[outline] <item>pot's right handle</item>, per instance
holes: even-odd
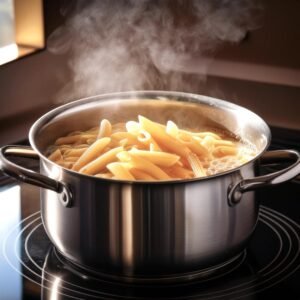
[[[249,179],[244,179],[229,188],[228,197],[229,205],[234,205],[240,202],[243,193],[254,190],[261,187],[270,186],[278,184],[283,183],[292,179],[297,176],[300,172],[300,153],[294,150],[275,150],[273,151],[269,151],[262,155],[260,159],[262,164],[267,164],[293,161],[294,163],[288,167],[282,170],[269,174]]]
[[[0,148],[0,169],[7,175],[16,179],[20,181],[44,188],[52,190],[60,194],[60,199],[62,203],[66,208],[71,206],[72,195],[68,187],[64,183],[51,178],[33,171],[20,166],[14,163],[7,159],[7,156],[23,157],[28,158],[39,158],[38,154],[30,147],[26,146],[22,146],[8,145]]]

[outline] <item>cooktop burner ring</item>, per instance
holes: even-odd
[[[196,297],[199,299],[217,299],[221,297],[224,299],[236,299],[253,294],[253,289],[255,289],[255,293],[265,290],[277,284],[291,275],[299,269],[300,255],[300,226],[294,221],[282,214],[269,208],[261,206],[259,224],[272,232],[279,245],[277,251],[270,261],[254,271],[256,275],[250,275],[243,281],[225,288],[209,290],[200,290],[194,294],[184,296],[179,293],[172,299],[192,299]],[[40,217],[40,212],[38,211],[20,222],[18,225],[10,230],[4,240],[2,251],[8,263],[19,272],[18,268],[14,266],[10,258],[11,253],[8,252],[9,245],[13,242],[15,254],[25,270],[21,273],[23,276],[39,285],[46,290],[50,289],[57,281],[49,274],[51,279],[46,280],[42,254],[40,260],[36,258],[36,250],[32,246],[31,242],[37,232],[43,229]],[[79,298],[84,295],[92,298],[99,297],[119,299],[128,299],[125,293],[117,295],[99,290],[89,289],[83,286],[79,286],[63,280],[60,284],[59,294],[75,298]],[[25,253],[25,257],[23,260],[18,252],[18,245],[24,238],[26,242]],[[12,240],[9,236],[21,226],[23,227],[16,240]],[[201,285],[201,282],[194,282],[190,284],[186,283],[190,288],[196,285]],[[130,296],[131,299],[141,299],[144,297],[138,296]],[[49,248],[50,244],[49,240],[44,244]],[[42,274],[44,277],[42,283]]]

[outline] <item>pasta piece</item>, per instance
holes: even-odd
[[[72,144],[73,144],[79,141],[85,141],[89,139],[89,138],[93,138],[93,135],[71,135],[73,136],[68,136],[56,139],[55,145]]]
[[[233,155],[233,156],[237,154],[237,149],[236,147],[226,146],[220,146],[216,148],[213,151],[213,155],[216,157],[220,157],[228,155]]]
[[[56,162],[56,163],[63,167],[68,168],[66,169],[71,169],[73,165],[73,163],[71,162],[60,161]]]
[[[60,150],[58,149],[54,151],[48,158],[50,160],[54,161],[58,161],[63,160],[63,157]]]
[[[83,147],[85,148],[71,149],[69,149],[64,152],[64,156],[71,156],[76,157],[74,156],[78,157],[80,156],[86,151],[87,147]]]
[[[126,167],[122,163],[118,162],[114,162],[107,165],[107,169],[111,171],[111,172],[116,178],[124,180],[136,180]]]
[[[190,170],[180,166],[176,165],[175,165],[170,168],[169,169],[169,173],[172,174],[172,178],[178,178],[185,179],[189,179],[194,177],[194,175],[193,171]]]
[[[157,143],[152,137],[150,133],[144,130],[140,130],[139,135],[137,137],[138,141],[145,145],[150,147],[151,146],[154,151],[161,151],[161,149]]]
[[[134,135],[138,135],[140,131],[141,130],[140,125],[138,122],[132,121],[130,121],[126,123],[126,128],[128,132]]]
[[[191,153],[190,154],[188,157],[188,160],[194,173],[195,177],[202,177],[206,175],[206,174],[199,159],[195,154]]]
[[[126,132],[116,132],[118,133],[114,133],[111,135],[112,139],[118,141],[120,144],[121,145],[125,147],[125,146],[130,145],[141,145],[141,144],[137,139],[137,137],[130,133]]]
[[[179,132],[179,130],[176,124],[172,121],[168,121],[167,124],[166,128],[166,132],[171,136],[176,138],[178,136]]]
[[[65,162],[67,161],[63,162],[63,167],[68,168],[66,169],[71,169],[73,165],[73,163],[71,162]]]
[[[100,139],[99,139],[86,150],[74,165],[73,168],[73,170],[77,171],[81,169],[84,166],[99,156],[102,152],[105,147],[110,143],[111,139],[107,137],[105,137]]]
[[[58,148],[61,152],[63,154],[67,151],[73,148],[72,147],[71,145],[63,145],[59,146],[55,146],[57,150]]]
[[[235,146],[235,144],[231,141],[220,139],[222,140],[215,140],[214,143],[215,146]]]
[[[91,145],[85,143],[83,144],[75,145],[71,146],[75,149],[87,148]]]
[[[202,145],[207,149],[209,150],[207,151],[211,151],[214,147],[214,144],[215,138],[211,137],[213,136],[207,135],[209,136],[204,137],[202,141],[201,140],[201,145]]]
[[[84,133],[81,131],[74,131],[70,133],[66,136],[69,136],[80,135]]]
[[[155,178],[150,175],[149,174],[145,172],[135,168],[131,168],[130,171],[133,176],[138,180],[155,180]]]
[[[197,133],[193,133],[193,135],[203,138],[208,137],[210,137],[214,139],[220,140],[221,138],[220,136],[215,133],[211,132],[195,132]]]
[[[66,162],[71,162],[75,163],[78,159],[78,157],[74,157],[70,156],[71,157],[65,157],[64,160]]]
[[[140,116],[139,115],[139,120],[141,125],[144,130],[148,131],[151,135],[159,144],[160,145],[162,145],[171,152],[183,157],[187,157],[190,151],[189,150],[185,145],[183,145],[175,139],[170,136],[165,132],[163,128],[156,123],[149,120],[144,117]]]
[[[121,152],[116,156],[122,161],[129,162],[133,169],[134,168],[138,169],[147,173],[157,179],[161,179],[163,180],[170,179],[170,176],[160,168],[151,162],[144,159],[135,154],[127,152]]]
[[[100,122],[99,134],[98,132],[97,140],[98,139],[105,137],[109,137],[110,136],[112,132],[112,128],[111,124],[108,120],[104,119]]]
[[[161,151],[161,148],[156,144],[158,143],[155,143],[151,142],[149,146],[149,150],[152,151]]]
[[[95,177],[106,178],[112,178],[113,176],[113,174],[109,172],[105,172],[107,173],[99,173],[94,175]]]
[[[126,132],[117,132],[112,134],[111,137],[112,139],[121,140],[127,138],[136,139],[136,137],[130,133],[125,131]]]
[[[135,154],[138,156],[148,160],[149,161],[159,166],[164,167],[169,167],[173,165],[177,162],[179,161],[180,157],[176,155],[169,153],[165,152],[149,151],[134,149],[133,149],[128,152],[131,153]]]
[[[117,159],[116,155],[120,152],[124,150],[123,147],[117,147],[119,148],[114,148],[106,152],[99,157],[80,169],[79,172],[85,174],[90,175],[94,175],[101,172],[107,165],[108,164],[117,160]]]
[[[206,147],[204,146],[193,138],[194,137],[190,136],[179,134],[178,139],[181,142],[189,148],[191,152],[192,152],[198,155],[198,156],[202,156],[205,157],[210,156],[210,154]]]
[[[200,168],[203,171],[203,167],[199,168],[198,159],[196,162],[195,159],[189,154],[191,154],[191,150],[185,145],[181,143],[175,139],[171,137],[166,133],[165,133],[161,127],[157,125],[157,123],[151,121],[141,116],[139,116],[140,123],[141,123],[143,128],[151,133],[157,139],[159,143],[163,144],[166,149],[181,156],[183,159],[184,164],[187,166],[188,165],[185,161],[186,158],[188,162],[191,166],[193,170],[194,167],[194,173],[196,172],[202,176],[204,172],[200,172]]]
[[[96,141],[96,138],[91,138],[87,139],[86,143],[87,141],[87,144],[91,145],[92,144]]]

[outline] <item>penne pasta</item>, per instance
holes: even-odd
[[[114,148],[106,152],[96,159],[92,161],[80,169],[79,172],[85,174],[90,175],[94,175],[101,172],[102,170],[106,168],[106,165],[117,160],[116,156],[119,152],[123,151],[123,147],[117,147],[119,148]]]
[[[188,157],[188,160],[194,173],[195,177],[202,177],[206,175],[206,174],[201,163],[199,159],[195,154],[191,153],[190,153]]]
[[[111,124],[109,120],[103,119],[98,127],[94,127],[84,131],[74,131],[63,137],[58,138],[45,152],[49,159],[61,166],[83,174],[90,175],[101,178],[105,178],[129,180],[144,180],[148,181],[163,180],[172,180],[198,178],[208,176],[234,168],[251,160],[257,152],[254,146],[245,144],[222,131],[218,134],[210,131],[194,132],[179,128],[176,123],[170,120],[165,125],[151,120],[142,116],[138,116],[138,122],[131,120],[125,123],[119,123]]]
[[[235,144],[231,141],[220,139],[222,140],[215,140],[214,143],[215,146],[235,146]]]
[[[214,138],[211,136],[207,136],[201,141],[201,145],[205,147],[210,152],[214,147],[215,138]]]
[[[193,135],[203,138],[208,137],[210,137],[214,139],[220,140],[221,138],[220,136],[215,133],[211,132],[196,132],[198,133],[193,133]]]
[[[76,149],[80,149],[89,147],[90,145],[85,143],[84,144],[74,145],[71,147],[70,148]]]
[[[120,160],[125,162],[129,162],[132,168],[135,168],[145,172],[152,176],[156,179],[167,180],[165,179],[170,179],[169,175],[160,168],[151,162],[144,159],[133,153],[125,152],[120,152],[117,156]]]
[[[142,143],[143,145],[148,146],[152,148],[152,151],[161,151],[161,149],[157,143],[152,137],[150,133],[144,130],[140,130],[138,137],[137,136],[138,141]]]
[[[141,144],[137,139],[137,137],[132,134],[128,132],[116,132],[118,133],[113,133],[110,137],[118,142],[123,146],[131,145],[135,146],[136,145],[141,145]]]
[[[69,156],[76,157],[74,156],[78,157],[80,156],[86,151],[87,147],[83,147],[85,148],[71,149],[69,149],[64,152],[64,156]]]
[[[183,136],[179,134],[178,140],[183,144],[189,148],[190,152],[192,152],[198,155],[199,156],[206,157],[210,155],[209,150],[208,152],[207,148],[197,141],[191,136],[183,135],[185,136]]]
[[[237,150],[236,147],[228,146],[219,146],[213,150],[213,154],[215,157],[232,156],[233,156],[237,154]]]
[[[71,144],[75,144],[77,142],[81,142],[81,143],[91,138],[93,138],[93,135],[85,135],[81,134],[83,135],[73,135],[60,138],[57,139],[55,143],[55,145]]]
[[[176,124],[172,121],[168,121],[167,124],[166,129],[166,133],[170,135],[171,136],[176,138],[178,136],[179,132],[179,130]]]
[[[70,156],[71,157],[65,157],[64,160],[66,162],[71,162],[75,163],[78,159],[78,157],[74,157]]]
[[[75,131],[70,133],[66,136],[69,136],[80,135],[84,133],[81,131]]]
[[[105,147],[110,143],[111,139],[106,137],[99,139],[88,148],[82,155],[74,165],[72,169],[76,171],[80,170],[81,168],[90,162],[98,157],[102,152]]]
[[[125,164],[118,162],[114,162],[107,165],[107,169],[111,171],[111,172],[116,178],[126,180],[135,180],[135,178],[133,176],[125,166],[126,166]]]
[[[169,167],[173,165],[177,162],[179,161],[180,157],[171,153],[154,151],[149,151],[143,150],[133,149],[128,152],[132,153],[153,163],[156,165],[163,167]]]
[[[189,169],[187,169],[181,166],[175,165],[168,169],[168,173],[173,177],[171,178],[176,178],[189,179],[194,177],[194,172]]]
[[[151,142],[149,146],[149,150],[152,151],[161,151],[161,148],[159,147],[157,143],[153,142]]]
[[[136,137],[132,134],[129,132],[120,132],[122,131],[114,133],[111,136],[112,139],[121,140],[126,139],[124,138],[136,139]]]
[[[128,132],[134,135],[138,135],[140,131],[141,130],[140,125],[138,122],[130,121],[126,123],[126,128]]]
[[[63,157],[61,153],[60,149],[58,149],[54,151],[48,158],[50,160],[55,161],[59,161],[63,160]]]
[[[88,138],[90,139],[86,139],[88,140],[86,141],[88,145],[89,145],[93,144],[96,140],[96,138]]]
[[[99,173],[94,175],[95,177],[106,178],[112,178],[114,175],[112,173],[108,172],[104,173]]]
[[[110,136],[112,132],[112,128],[111,124],[108,120],[104,119],[100,122],[99,134],[98,132],[97,140],[98,139],[105,137],[109,137]]]
[[[130,171],[130,173],[136,178],[134,179],[141,180],[155,180],[155,178],[150,175],[149,174],[145,172],[135,168],[131,168]]]
[[[187,157],[190,151],[189,150],[186,146],[181,144],[175,139],[170,136],[165,132],[163,128],[156,123],[149,120],[144,117],[140,116],[139,115],[139,120],[143,129],[149,132],[154,139],[161,145],[162,145],[172,153],[174,153],[182,157]]]
[[[70,169],[72,168],[73,164],[72,162],[59,161],[57,162],[56,163],[63,167]]]

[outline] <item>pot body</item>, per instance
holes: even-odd
[[[254,199],[253,187],[276,183],[291,179],[297,172],[298,164],[293,166],[288,176],[282,176],[277,180],[279,174],[255,179],[255,168],[259,158],[265,151],[270,141],[270,132],[268,126],[261,118],[250,111],[228,102],[204,96],[175,92],[149,91],[139,91],[97,96],[76,101],[57,108],[37,120],[30,130],[29,138],[33,150],[20,151],[30,157],[35,155],[39,157],[41,174],[35,174],[11,163],[4,157],[10,150],[17,154],[19,150],[8,146],[1,149],[0,156],[3,170],[9,175],[21,180],[41,187],[41,212],[44,225],[49,237],[60,253],[73,262],[86,268],[129,278],[175,278],[181,274],[187,274],[191,277],[194,272],[219,265],[237,255],[243,250],[256,225],[258,218],[258,204]],[[251,161],[239,167],[220,174],[199,179],[158,182],[132,182],[98,178],[77,173],[63,168],[47,159],[45,153],[48,146],[53,144],[56,139],[73,131],[88,129],[98,125],[100,120],[105,118],[114,123],[136,120],[139,114],[158,122],[164,123],[168,120],[173,120],[181,128],[190,128],[194,130],[201,130],[208,128],[229,132],[256,146],[258,153]],[[298,159],[300,155],[293,153]]]
[[[254,198],[254,193],[250,192],[243,195],[243,201],[233,206],[229,206],[227,198],[228,187],[243,177],[254,177],[254,163],[246,165],[232,173],[202,181],[154,184],[137,184],[106,181],[85,177],[58,169],[47,161],[41,159],[41,171],[44,175],[51,176],[58,174],[57,178],[72,187],[74,197],[72,201],[72,207],[63,207],[58,194],[52,191],[43,189],[41,195],[41,212],[44,225],[48,235],[59,251],[71,261],[87,268],[97,270],[107,274],[117,274],[121,276],[148,277],[172,276],[173,274],[188,273],[219,264],[240,253],[244,248],[255,227],[258,217],[258,205]]]
[[[228,201],[228,189],[244,178],[254,178],[256,158],[247,164],[225,173],[198,180],[183,180],[149,183],[117,181],[86,176],[63,168],[50,161],[43,155],[46,148],[54,142],[56,138],[73,131],[89,128],[99,124],[99,120],[106,118],[115,123],[136,119],[139,114],[161,123],[172,120],[181,128],[192,128],[196,129],[212,128],[233,133],[256,145],[259,155],[264,152],[270,140],[269,129],[263,120],[248,110],[227,102],[203,96],[172,92],[153,92],[145,92],[126,93],[98,96],[77,101],[58,108],[44,116],[33,125],[30,134],[30,142],[34,150],[39,154],[41,162],[41,173],[47,177],[63,183],[71,190],[73,197],[71,207],[65,207],[60,200],[61,195],[49,190],[43,189],[41,193],[41,212],[45,228],[52,242],[63,255],[76,264],[108,274],[116,274],[123,277],[146,278],[174,277],[180,274],[191,274],[195,271],[218,265],[240,253],[244,248],[255,227],[258,217],[258,205],[254,200],[254,192],[244,193],[242,201],[235,205],[230,205]]]

